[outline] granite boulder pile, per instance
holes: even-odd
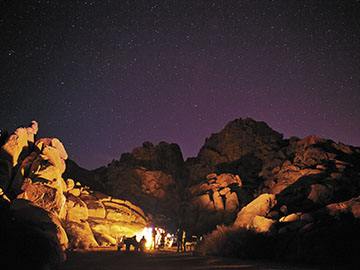
[[[148,219],[140,208],[125,200],[116,199],[98,192],[93,191],[89,188],[71,179],[64,181],[63,174],[66,168],[65,161],[68,157],[65,148],[59,140],[54,138],[35,139],[38,129],[38,125],[34,120],[29,127],[19,128],[11,135],[6,138],[2,138],[3,144],[0,151],[0,181],[1,207],[2,215],[10,217],[17,222],[36,228],[42,229],[38,232],[54,246],[60,261],[64,259],[63,251],[68,248],[87,248],[108,245],[114,245],[116,237],[123,234],[131,236],[142,231],[147,224]],[[2,234],[16,234],[11,225],[5,222]]]

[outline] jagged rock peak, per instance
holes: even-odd
[[[244,119],[240,118],[230,122],[218,133],[212,134],[211,137],[206,139],[205,144],[202,150],[207,148],[215,151],[223,155],[227,155],[230,161],[235,159],[242,155],[252,152],[257,148],[263,144],[268,144],[271,148],[269,150],[273,147],[275,147],[282,142],[283,135],[273,130],[264,122],[258,122],[250,118]]]
[[[161,142],[158,145],[154,146],[154,144],[150,142],[144,142],[142,146],[136,148],[130,153],[126,153],[121,156],[119,165],[122,164],[122,165],[126,164],[133,167],[136,166],[142,166],[150,170],[162,170],[167,173],[178,175],[184,165],[184,161],[182,153],[179,146],[173,143]]]
[[[254,121],[255,120],[249,118],[243,119],[239,118],[230,122],[218,133],[212,134],[210,138],[207,138],[197,157],[198,161],[213,170],[220,164],[239,162],[240,159],[253,160],[260,164],[263,160],[271,158],[274,153],[279,150],[284,143],[283,135],[271,129],[266,123]]]
[[[248,118],[244,119],[240,118],[229,122],[224,128],[225,131],[231,132],[231,130],[235,130],[240,129],[247,132],[248,133],[253,133],[259,136],[274,136],[278,137],[282,140],[283,135],[275,131],[266,124],[265,122],[261,121],[256,121],[251,118]]]
[[[140,160],[151,160],[172,157],[179,160],[179,161],[183,161],[183,157],[180,148],[177,144],[172,143],[170,144],[166,142],[160,142],[158,145],[154,146],[153,143],[149,142],[144,142],[142,146],[134,149],[131,154],[135,159]]]

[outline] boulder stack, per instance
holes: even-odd
[[[18,220],[44,228],[44,235],[49,237],[58,245],[58,249],[63,251],[68,248],[89,248],[101,246],[115,245],[117,236],[123,235],[132,236],[142,231],[147,224],[148,220],[142,209],[125,200],[119,200],[92,190],[71,179],[64,180],[62,176],[66,168],[65,161],[68,157],[65,148],[57,138],[46,138],[35,141],[35,136],[38,129],[38,124],[34,120],[29,127],[17,129],[2,145],[0,155],[0,176],[1,200],[6,210]]]

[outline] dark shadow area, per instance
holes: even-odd
[[[235,258],[225,258],[210,256],[194,256],[190,253],[177,253],[173,251],[159,251],[148,253],[140,254],[110,251],[92,251],[90,252],[79,252],[69,253],[68,256],[69,260],[61,267],[61,270],[71,270],[75,269],[80,270],[90,269],[95,270],[100,270],[104,269],[111,270],[119,269],[126,270],[182,270],[198,270],[202,269],[213,270],[243,269],[243,270],[278,269],[294,269],[299,270],[299,268],[288,264],[275,264],[270,262],[258,261],[246,261]],[[316,270],[315,266],[307,269]]]
[[[290,213],[295,212],[303,212],[314,211],[329,204],[342,202],[353,198],[359,196],[360,192],[360,182],[359,171],[352,166],[346,167],[339,175],[339,177],[332,176],[334,172],[337,172],[335,164],[333,161],[328,161],[326,165],[326,170],[320,174],[314,174],[301,177],[295,182],[284,189],[276,196],[277,202],[277,209],[283,205],[286,205]],[[326,193],[326,195],[320,193],[314,196],[319,196],[318,200],[315,202],[307,198],[312,190],[312,185],[322,186]]]
[[[47,269],[52,270],[58,269],[59,265],[63,262],[64,256],[56,237],[56,227],[48,217],[48,220],[42,223],[44,226],[34,223],[20,212],[15,212],[10,209],[10,204],[7,202],[1,199],[0,204],[0,261],[2,262],[1,269],[20,269],[43,270]],[[42,219],[47,216],[45,210],[38,208],[35,209]]]
[[[316,144],[312,145],[312,147],[321,149],[322,150],[326,152],[335,154],[336,155],[336,159],[339,160],[350,163],[355,164],[359,164],[360,162],[360,148],[358,147],[350,146],[339,143],[337,144],[331,140],[328,140],[324,142],[317,142]]]
[[[294,183],[290,185],[279,193],[276,197],[277,201],[277,208],[281,207],[282,205],[286,205],[288,210],[290,213],[302,211],[300,212],[306,212],[310,210],[314,210],[320,208],[324,204],[317,205],[313,202],[307,199],[308,196],[311,190],[311,184],[318,184],[322,182],[327,176],[327,174],[315,174],[301,177]],[[274,210],[279,210],[275,208]]]
[[[239,175],[241,179],[243,185],[243,189],[250,191],[252,193],[259,185],[263,180],[263,179],[258,176],[261,171],[263,167],[264,162],[253,153],[250,153],[243,156],[239,159],[233,162],[229,163],[223,163],[216,165],[215,171],[217,174],[228,173]]]
[[[75,182],[79,181],[82,185],[90,187],[92,190],[97,191],[104,193],[106,188],[105,189],[105,185],[97,174],[92,171],[90,171],[79,166],[73,160],[69,159],[65,160],[66,165],[66,169],[62,176],[66,182],[66,179],[70,178],[74,180]]]
[[[211,241],[206,240],[199,246],[197,250],[200,254],[204,253],[212,255],[241,258],[242,259],[259,261],[264,260],[276,262],[287,262],[302,266],[313,265],[326,269],[357,269],[358,265],[358,244],[360,240],[360,221],[350,216],[339,221],[331,218],[314,224],[314,228],[310,231],[304,232],[290,232],[279,234],[274,234],[270,233],[264,234],[257,233],[243,229],[236,230],[226,229],[221,230]],[[215,249],[212,245],[218,245]]]

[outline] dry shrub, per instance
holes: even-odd
[[[261,234],[243,229],[233,228],[235,227],[222,225],[217,227],[217,229],[205,236],[203,241],[197,246],[197,251],[201,254],[220,256],[229,256],[247,259],[270,258],[274,255],[272,250],[273,242],[272,236],[265,234]]]
[[[316,224],[314,229],[307,232],[298,232],[294,231],[280,234],[276,233],[257,233],[243,229],[235,229],[230,226],[217,226],[217,229],[205,236],[196,249],[199,254],[208,255],[237,257],[243,259],[284,261],[303,264],[345,265],[347,269],[354,264],[358,265],[358,246],[360,242],[360,219],[344,218],[340,220],[333,220],[323,221]]]

